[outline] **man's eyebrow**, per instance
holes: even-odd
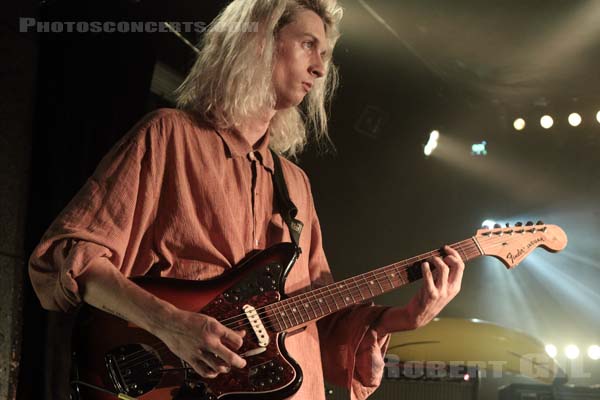
[[[322,43],[314,34],[307,32],[306,32],[302,34],[304,35],[302,36],[307,36],[311,38],[318,44]],[[321,52],[321,56],[324,56],[328,54],[328,49],[326,48],[322,51]]]

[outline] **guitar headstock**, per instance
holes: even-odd
[[[517,223],[512,227],[509,226],[503,227],[497,224],[492,229],[481,229],[477,231],[475,238],[484,255],[494,256],[503,262],[508,269],[515,267],[529,254],[537,247],[541,247],[551,252],[558,252],[565,248],[567,244],[567,237],[564,231],[556,225],[547,225],[540,221],[538,223],[528,222],[524,225],[521,223]]]

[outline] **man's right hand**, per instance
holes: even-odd
[[[226,327],[215,319],[206,315],[179,310],[173,307],[172,315],[154,334],[166,344],[172,352],[185,361],[200,375],[205,378],[214,378],[221,373],[228,373],[232,367],[237,368],[242,368],[246,365],[246,361],[234,352],[242,346],[245,331],[235,331]]]
[[[234,352],[242,346],[245,332],[231,330],[213,318],[202,314],[184,311],[142,289],[128,279],[112,266],[97,264],[89,266],[77,279],[85,302],[95,307],[124,319],[146,330],[164,342],[173,353],[185,361],[202,377],[213,378],[219,374],[228,372],[231,367],[242,368],[246,365],[246,361]]]

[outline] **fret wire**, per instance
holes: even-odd
[[[302,323],[306,322],[309,318],[305,319],[303,315],[303,310],[305,311],[303,302],[302,297],[304,296],[305,298],[305,294],[301,294],[297,296],[295,296],[296,299],[294,300],[295,304],[295,308],[297,309],[297,315]]]
[[[321,304],[323,300],[322,301],[322,297],[320,297],[316,299],[316,301],[319,307],[321,314],[321,316],[324,316],[326,314],[323,309]]]
[[[291,309],[290,309],[292,317],[293,316],[296,323],[296,325],[298,325],[300,324],[298,320],[297,313],[293,310],[296,309],[297,309],[295,302],[297,300],[292,300],[295,298],[291,298],[290,301]]]
[[[297,296],[287,299],[298,311],[298,316],[302,319],[303,323],[313,319],[310,316],[308,309],[312,308],[311,301],[312,303],[311,297],[315,297],[315,294],[311,292],[301,294]],[[306,315],[306,319],[302,314],[304,313]],[[309,306],[308,308],[306,307],[307,303]],[[314,308],[313,311],[314,314]]]
[[[298,295],[291,298],[290,298],[292,305],[292,307],[296,309],[296,313],[295,311],[293,315],[297,322],[299,320],[298,325],[304,323],[304,319],[302,317],[302,309],[300,297],[302,294]]]
[[[336,300],[335,299],[335,295],[332,291],[330,286],[327,286],[327,288],[329,292],[330,296],[334,303],[334,310],[336,311],[340,309],[337,304]],[[330,302],[326,301],[327,304],[330,304],[328,303]]]
[[[395,287],[395,286],[387,271],[385,273],[386,277],[390,282],[391,287],[390,289],[396,288]]]
[[[397,267],[398,271],[398,276],[399,274],[402,278],[402,284],[404,284],[405,285],[410,283],[410,281],[408,278],[408,274],[405,270],[402,270],[398,268]],[[406,278],[404,277],[404,273],[406,272]]]
[[[372,280],[369,273],[365,273],[367,274],[363,274],[363,278],[365,281],[366,286],[367,284],[367,290],[368,288],[371,297],[376,297],[377,295],[372,289]]]
[[[470,258],[471,260],[471,256],[473,253],[473,249],[471,248],[466,248],[462,250],[463,258],[464,256],[463,261],[468,261]]]
[[[311,308],[316,318],[319,316],[323,316],[326,314],[323,309],[321,305],[322,299],[322,293],[323,291],[321,287],[310,292],[311,294],[310,305],[311,303]],[[318,306],[320,311],[320,313],[316,311],[313,304],[315,301]]]
[[[315,299],[311,299],[309,303],[310,305],[310,309],[313,313],[313,318],[316,319],[323,315],[319,314],[315,308],[315,307],[314,303]]]
[[[300,310],[301,308],[299,301],[298,296],[293,296],[295,297],[288,298],[280,302],[287,311],[285,314],[290,321],[290,325],[288,328],[295,326],[301,325],[304,321]],[[294,319],[293,322],[289,315],[291,313]],[[298,318],[300,318],[300,323]],[[294,308],[296,311],[294,312]]]
[[[310,307],[309,304],[309,300],[307,294],[302,295],[304,296],[302,307],[306,316],[306,318],[304,322],[310,321],[312,318],[310,316],[308,308]]]
[[[366,282],[363,275],[362,274],[358,276],[365,282],[359,284],[359,291],[361,298],[361,302],[364,302],[366,299],[364,295],[363,296],[363,291],[360,285],[365,286],[368,288],[368,284],[365,285]]]
[[[307,316],[307,320],[305,322],[309,321],[314,319],[314,317],[311,317],[310,312],[311,305],[311,301],[307,292],[304,296],[304,301],[303,306]]]
[[[276,303],[277,305],[276,311],[278,316],[282,319],[280,320],[283,321],[283,328],[284,330],[290,328],[285,320],[285,314],[282,309],[281,307],[281,303]],[[284,313],[283,314],[283,315],[280,314]]]
[[[400,270],[396,267],[394,267],[395,274],[398,280],[398,286],[396,287],[400,287],[406,284],[401,270]]]
[[[376,277],[375,280],[379,286],[381,290],[381,294],[385,293],[385,291],[382,286],[380,282],[379,283],[379,278]]]
[[[368,273],[368,278],[370,286],[369,286],[372,292],[374,289],[375,296],[377,296],[381,294],[380,292],[377,292],[377,290],[375,286],[375,279],[376,277],[374,273],[373,272],[369,272],[371,273]]]
[[[332,313],[333,312],[329,304],[329,303],[326,298],[323,301],[327,307],[329,311],[329,313]]]
[[[356,303],[354,299],[352,286],[348,283],[347,283],[343,286],[345,286],[344,291],[345,292],[344,297],[345,300],[343,301],[349,301],[349,304],[347,305],[352,305]]]
[[[346,299],[344,295],[342,295],[342,293],[341,289],[344,289],[344,291],[346,290],[343,283],[340,283],[337,287],[339,295],[339,296],[342,300],[344,304],[344,307],[341,308],[343,308],[347,306],[348,305],[346,301]],[[344,282],[343,280],[342,282]]]
[[[463,260],[467,260],[468,258],[465,254],[464,250],[461,248],[459,248],[459,254],[462,253]]]
[[[358,296],[361,298],[357,300],[356,303],[360,303],[364,301],[365,299],[362,293],[361,285],[362,285],[359,281],[358,277],[354,277],[354,283],[355,287],[358,292]]]
[[[344,303],[344,308],[349,305],[352,305],[353,303],[350,297],[350,299],[349,300],[347,295],[349,291],[348,287],[346,280],[344,281],[346,283],[342,283],[338,286],[338,290],[340,295],[340,297]]]
[[[284,305],[282,308],[283,308],[284,315],[286,316],[290,323],[289,329],[290,328],[294,326],[294,322],[291,317],[290,314],[290,309]]]
[[[296,295],[293,301],[294,305],[294,307],[297,311],[297,314],[296,314],[300,321],[300,324],[305,323],[304,318],[302,314],[303,306],[301,296],[302,298],[302,294],[301,294],[297,296]]]
[[[371,297],[375,297],[375,296],[372,290],[371,291],[371,286],[370,281],[368,281],[365,275],[366,274],[362,274],[363,278],[365,281],[367,288],[369,291],[371,295]]]
[[[353,279],[352,285],[355,287],[352,289],[350,289],[350,292],[351,298],[354,304],[360,303],[361,300],[356,300],[354,295],[356,288],[359,292],[360,295],[360,287],[357,285],[356,278],[355,276]]]
[[[275,312],[273,312],[273,307],[268,307],[270,308],[264,308],[266,309],[275,317],[276,323],[279,327],[277,330],[279,331],[283,330],[281,329],[282,325],[279,320],[278,314],[275,310]]]
[[[392,268],[394,279],[394,287],[397,288],[398,288],[405,284],[404,283],[403,279],[401,274],[396,267],[394,267]]]
[[[278,304],[277,302],[270,304],[271,308],[270,306],[272,312],[276,317],[278,320],[279,322],[279,317]],[[286,329],[284,322],[280,322],[280,327],[279,331]]]

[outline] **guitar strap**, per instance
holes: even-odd
[[[272,150],[270,150],[274,161],[274,173],[272,177],[275,196],[279,211],[289,230],[292,241],[299,250],[300,237],[303,227],[303,223],[295,218],[298,212],[297,208],[289,197],[289,194],[283,173],[279,156]]]

